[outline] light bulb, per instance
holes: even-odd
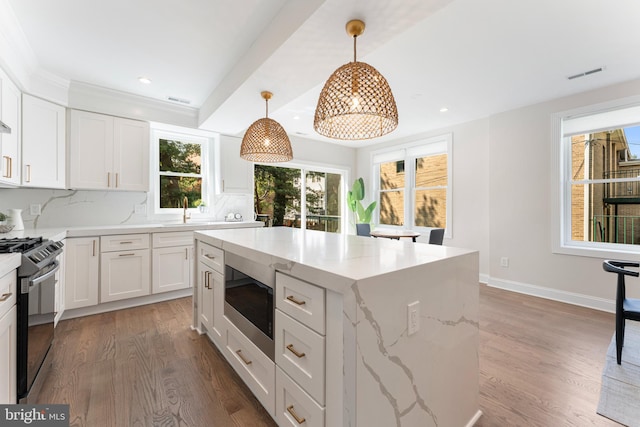
[[[264,140],[264,144],[265,146],[269,146],[270,145],[270,141],[269,138],[265,138]]]

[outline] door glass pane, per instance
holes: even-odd
[[[188,208],[196,208],[196,202],[200,202],[202,198],[202,178],[166,175],[160,175],[160,208],[183,208],[183,200],[186,196],[188,200]]]
[[[446,228],[446,189],[442,188],[435,188],[437,189],[416,190],[415,195],[415,226],[442,228]]]
[[[300,227],[301,185],[300,179],[302,170],[298,169],[280,167],[265,165],[255,165],[254,170],[254,203],[255,210],[258,215],[267,215],[271,219],[274,226],[279,226]]]
[[[330,232],[340,232],[341,228],[341,210],[340,189],[341,175],[321,172],[308,171],[306,175],[306,228],[308,229],[325,231]]]
[[[162,172],[172,172],[185,173],[200,174],[201,170],[201,144],[185,143],[173,140],[160,139],[159,144],[159,170]]]

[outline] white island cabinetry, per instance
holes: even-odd
[[[256,364],[254,360],[243,361],[233,347],[221,351],[280,426],[326,426],[337,427],[402,426],[407,427],[472,426],[480,416],[479,405],[478,322],[479,284],[478,251],[457,248],[279,227],[257,229],[201,231],[194,234],[198,245],[207,245],[220,249],[225,257],[229,254],[256,261],[272,269],[276,278],[274,321],[275,360],[275,384],[271,390],[269,371],[265,376],[266,385],[257,389],[259,377],[247,367]],[[256,348],[225,316],[227,336],[251,349]],[[417,302],[420,315],[419,328],[409,336],[407,310]]]

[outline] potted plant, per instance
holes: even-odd
[[[356,224],[364,224],[362,223],[370,224],[372,219],[372,215],[377,203],[376,201],[371,202],[365,209],[361,201],[365,199],[365,188],[363,179],[361,178],[356,179],[347,195],[347,203],[351,211],[354,212]]]
[[[6,215],[1,212],[0,213],[0,225],[2,225],[6,224]]]

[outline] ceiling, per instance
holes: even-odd
[[[41,69],[65,79],[127,92],[167,102],[168,96],[190,101],[189,105],[199,109],[201,128],[238,136],[266,111],[259,91],[270,90],[275,94],[269,105],[269,116],[280,122],[290,134],[354,147],[402,138],[495,114],[499,112],[640,77],[640,25],[640,3],[636,0],[519,0],[135,0],[3,0],[9,3]],[[341,65],[353,59],[353,45],[343,26],[351,18],[363,19],[368,27],[358,41],[358,59],[375,66],[388,80],[397,102],[400,122],[397,130],[387,136],[363,142],[332,141],[316,134],[312,127],[316,101],[326,78]],[[572,80],[566,77],[602,67],[604,71]],[[153,80],[149,86],[137,82],[141,75]]]

